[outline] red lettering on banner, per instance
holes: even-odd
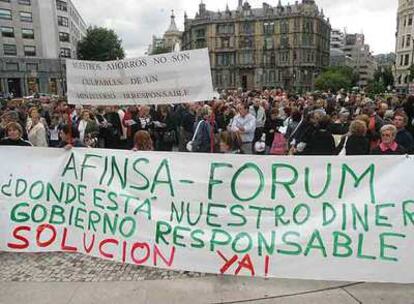
[[[239,265],[235,273],[235,275],[238,275],[240,271],[244,268],[250,271],[252,276],[255,276],[255,270],[249,254],[248,254],[243,257],[243,259],[239,262],[238,263]]]
[[[265,277],[267,277],[269,273],[269,266],[270,258],[271,257],[267,256],[265,258]]]
[[[62,239],[61,246],[62,251],[71,252],[76,252],[78,251],[77,247],[70,246],[66,244],[67,240],[67,232],[68,232],[67,228],[64,228],[63,231],[63,235]]]
[[[154,245],[153,262],[154,266],[157,266],[158,257],[160,257],[162,261],[167,265],[165,266],[171,267],[171,266],[173,263],[175,256],[176,247],[175,249],[174,245],[171,250],[169,259],[167,261],[167,259],[162,253],[157,245]]]
[[[89,246],[90,247],[86,246],[86,233],[84,233],[83,236],[83,246],[86,253],[89,254],[92,250],[94,246],[95,242],[95,234],[92,235],[92,239]]]
[[[103,249],[103,247],[107,244],[112,244],[117,245],[120,243],[115,239],[104,239],[106,240],[102,240],[99,245],[99,252],[102,256],[107,258],[109,259],[113,259],[114,257],[114,255],[109,253],[106,253]]]
[[[127,244],[125,240],[122,244],[122,262],[125,263],[126,261],[126,250]]]
[[[37,246],[41,248],[45,248],[49,246],[55,241],[57,236],[57,232],[55,227],[49,224],[41,224],[36,230],[36,242]],[[48,230],[52,232],[52,235],[49,240],[45,241],[41,241],[41,237],[46,230]]]
[[[219,251],[217,251],[217,253],[225,262],[225,264],[221,267],[220,272],[221,274],[225,274],[228,269],[238,260],[238,256],[236,255],[235,255],[229,260]]]
[[[136,265],[141,265],[145,263],[148,259],[150,256],[150,246],[146,243],[134,243],[131,249],[131,258]],[[135,256],[135,251],[138,249],[145,249],[146,252],[144,257],[140,259],[137,259]]]
[[[31,230],[32,229],[28,226],[19,226],[21,227],[16,227],[13,231],[13,237],[17,240],[23,242],[21,243],[9,243],[7,244],[8,248],[14,249],[18,249],[20,250],[25,249],[29,247],[29,243],[28,239],[21,235],[18,234],[22,231],[25,231],[30,232]]]

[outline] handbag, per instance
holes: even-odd
[[[193,144],[196,137],[199,129],[203,120],[201,120],[198,124],[197,126],[194,134],[192,140],[187,143],[186,146],[187,151],[192,152],[193,152]]]

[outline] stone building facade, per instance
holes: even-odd
[[[0,0],[0,92],[11,93],[17,97],[30,95],[36,92],[40,93],[63,94],[65,90],[65,65],[64,58],[77,58],[77,43],[86,33],[86,24],[73,4],[71,0]]]
[[[398,91],[403,92],[408,92],[409,85],[414,79],[411,79],[411,67],[414,63],[414,25],[413,21],[414,15],[414,0],[398,0],[399,4],[397,16],[396,43],[395,51],[396,55],[396,60],[394,70],[395,85]]]
[[[210,12],[202,2],[199,6],[199,10],[193,20],[185,16],[185,28],[183,36],[183,49],[209,48],[213,82],[214,87],[218,89],[229,88],[259,89],[280,87],[286,89],[301,91],[313,90],[314,81],[321,72],[323,68],[329,66],[330,44],[330,35],[331,27],[329,21],[313,0],[303,0],[292,5],[284,6],[279,2],[275,8],[263,2],[263,8],[254,8],[246,1],[239,0],[237,10],[230,10],[228,6],[224,12]]]

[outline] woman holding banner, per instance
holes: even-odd
[[[407,153],[407,152],[404,147],[403,147],[396,142],[396,140],[397,128],[393,125],[385,125],[380,129],[381,141],[378,147],[374,148],[371,153],[371,154],[376,155],[402,155]]]
[[[5,138],[0,140],[0,146],[31,146],[33,145],[29,142],[22,139],[23,133],[23,129],[19,123],[15,122],[11,122],[6,125],[5,130],[5,134],[8,136]]]

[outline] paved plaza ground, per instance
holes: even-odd
[[[251,303],[266,304],[270,303],[291,304],[301,303],[330,304],[414,304],[414,285],[378,284],[371,284],[360,282],[335,282],[247,278],[241,278],[186,272],[176,272],[116,263],[78,254],[57,253],[33,254],[0,253],[0,304],[10,304],[15,303],[52,304],[115,303],[119,304],[128,303]]]

